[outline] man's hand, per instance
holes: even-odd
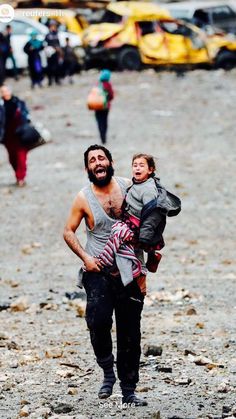
[[[84,267],[86,271],[91,272],[100,272],[102,266],[98,259],[94,257],[90,256],[87,256],[84,260]]]

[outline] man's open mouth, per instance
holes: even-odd
[[[98,177],[102,177],[106,175],[106,173],[107,173],[105,168],[101,167],[97,168],[95,171],[95,175]]]

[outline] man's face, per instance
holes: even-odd
[[[89,179],[94,185],[99,186],[101,187],[106,186],[109,184],[114,173],[113,165],[112,164],[106,156],[103,150],[94,150],[89,152],[88,157],[88,166],[87,171]]]
[[[57,30],[57,28],[55,24],[51,24],[49,27],[50,31],[52,32],[56,32]]]
[[[2,86],[1,89],[1,97],[5,100],[10,100],[12,96],[11,90],[6,86]]]

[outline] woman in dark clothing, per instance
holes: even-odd
[[[37,39],[37,32],[33,30],[31,33],[31,37],[30,39],[26,44],[24,48],[24,52],[28,55],[28,60],[29,70],[31,81],[31,87],[34,88],[37,84],[41,87],[42,87],[41,82],[42,84],[43,76],[43,71],[40,54],[40,51],[42,51],[44,47],[43,42]]]
[[[8,151],[9,161],[15,173],[17,185],[21,187],[25,185],[25,180],[27,169],[27,154],[28,150],[21,145],[18,137],[16,134],[16,129],[29,119],[29,115],[25,103],[15,96],[13,96],[11,91],[9,87],[5,86],[1,86],[1,96],[2,96],[5,113],[4,135],[2,141]]]
[[[112,89],[112,84],[110,83],[111,73],[109,70],[102,70],[100,74],[99,80],[99,84],[102,84],[103,89],[105,92],[107,96],[107,108],[102,110],[95,111],[95,115],[98,126],[99,131],[102,144],[105,144],[106,142],[108,123],[108,116],[111,105],[111,100],[113,100],[114,96],[113,87]]]

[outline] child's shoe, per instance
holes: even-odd
[[[148,257],[147,259],[146,266],[149,272],[155,273],[157,270],[159,264],[162,257],[163,256],[159,253],[154,251],[148,253]]]

